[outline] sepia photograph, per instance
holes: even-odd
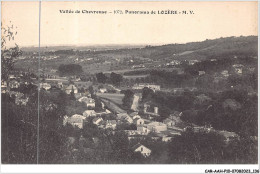
[[[71,2],[31,1],[25,2],[1,1],[1,164],[62,164],[66,165],[79,164],[88,165],[92,164],[121,165],[133,164],[158,166],[162,164],[183,166],[207,164],[208,168],[203,173],[214,173],[214,164],[242,164],[257,165],[258,161],[258,1],[216,1],[190,2],[186,1],[122,2],[89,2],[77,1]],[[241,172],[259,173],[258,168],[248,169],[245,165]],[[239,168],[227,169],[231,173]]]

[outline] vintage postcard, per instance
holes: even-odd
[[[123,2],[89,2],[77,1],[71,2],[31,1],[25,2],[1,1],[1,165],[4,169],[19,172],[24,166],[10,167],[10,164],[42,164],[37,172],[51,171],[51,164],[63,164],[57,172],[99,172],[103,172],[188,173],[192,172],[207,173],[259,173],[258,144],[258,1],[217,1],[189,2],[185,1]],[[82,170],[73,164],[81,164]],[[75,171],[70,169],[77,167]]]

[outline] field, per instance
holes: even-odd
[[[104,98],[110,100],[115,103],[121,105],[122,105],[122,100],[124,96],[124,94],[107,93],[97,93],[97,97],[98,96],[102,98]]]

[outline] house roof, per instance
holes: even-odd
[[[163,123],[170,123],[174,121],[172,120],[168,118],[164,120]]]
[[[117,121],[115,120],[107,120],[107,125],[108,123],[113,124],[117,124]]]
[[[150,149],[143,145],[139,143],[135,145],[131,148],[134,150],[135,150],[141,146],[143,146],[145,148],[149,149],[150,151]]]
[[[147,125],[156,126],[162,126],[166,124],[159,122],[152,122]]]
[[[66,90],[70,90],[75,89],[73,90],[77,89],[75,85],[70,84],[67,88],[66,86]]]
[[[133,113],[129,114],[131,117],[138,115],[138,112],[131,112]]]
[[[95,118],[91,121],[95,122],[99,120],[99,119],[104,120],[101,118]]]
[[[95,101],[94,99],[86,97],[80,97],[82,98],[78,99],[79,102],[92,103],[96,102]]]
[[[219,131],[219,133],[225,137],[235,137],[238,135],[234,132],[224,131]]]
[[[121,114],[117,114],[118,119],[122,120],[123,118],[124,120],[133,119],[126,113],[119,113]]]
[[[123,117],[130,116],[126,113],[120,113],[116,115],[119,117]]]
[[[177,111],[174,111],[174,113],[170,115],[179,116],[181,112]]]
[[[142,120],[144,119],[140,118],[136,118],[133,120],[136,124],[137,121],[141,119]]]
[[[84,116],[77,114],[75,114],[70,117],[72,118],[86,118]]]
[[[85,117],[81,115],[76,114],[68,118],[69,120],[67,121],[72,122],[76,122],[77,124],[77,122],[81,123],[85,118]]]
[[[86,110],[82,113],[96,113],[95,110]]]

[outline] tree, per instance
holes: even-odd
[[[89,89],[88,87],[89,92],[91,95],[92,97],[94,93],[94,91],[93,86],[89,86]]]
[[[215,133],[210,133],[202,132],[196,133],[191,130],[192,131],[188,131],[181,133],[183,134],[179,136],[175,138],[174,137],[174,141],[171,141],[168,147],[169,161],[169,163],[186,164],[200,164],[215,163],[213,164],[220,163],[226,163],[223,159],[222,153],[225,146],[224,139],[222,136]]]
[[[72,100],[76,100],[74,92],[74,89],[72,85],[72,89],[70,93],[70,99]]]
[[[107,79],[108,79],[106,75],[105,75],[101,72],[97,74],[96,75],[97,81],[100,83],[106,83]]]
[[[130,90],[126,90],[125,92],[124,90],[124,96],[122,100],[124,106],[128,108],[131,108],[131,106],[133,102],[134,92]]]
[[[101,100],[99,98],[95,98],[95,111],[98,112],[102,111],[103,110]]]
[[[123,80],[123,79],[122,75],[114,73],[113,71],[110,76],[110,79],[112,83],[113,84],[117,86],[121,85],[120,84]]]
[[[153,90],[147,87],[144,87],[142,91],[142,101],[146,101],[151,99],[154,93]]]
[[[1,40],[1,76],[2,80],[6,81],[7,80],[10,73],[13,70],[14,66],[14,60],[22,54],[22,52],[18,46],[19,45],[15,44],[15,47],[7,48],[6,44],[10,41],[13,40],[14,40],[14,38],[17,33],[14,29],[13,23],[12,25],[10,21],[10,24],[4,27],[3,26],[1,22],[1,26],[2,33]],[[12,26],[9,26],[10,25]]]
[[[127,164],[129,160],[130,154],[129,143],[127,135],[122,131],[118,131],[120,132],[116,132],[114,136],[113,134],[110,138],[111,138],[112,146],[112,156],[111,158],[114,162],[123,164]]]
[[[82,66],[77,64],[66,64],[68,65],[61,64],[58,69],[59,72],[61,76],[66,76],[77,75],[81,75],[83,72]]]

